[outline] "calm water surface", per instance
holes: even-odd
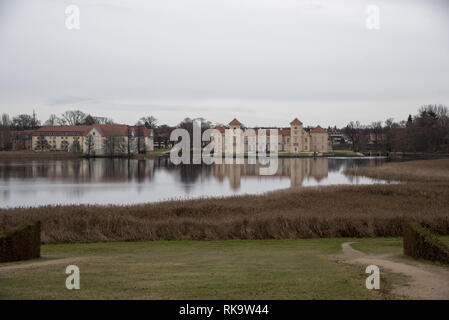
[[[382,181],[363,177],[346,176],[343,172],[346,168],[364,166],[377,166],[383,163],[385,159],[377,158],[346,159],[338,158],[280,158],[277,174],[273,176],[260,176],[258,172],[259,166],[246,164],[238,165],[172,165],[168,158],[158,158],[153,160],[101,159],[50,160],[46,161],[0,161],[0,207],[34,206],[52,204],[129,204],[209,196],[226,196],[240,194],[256,194],[283,188],[343,184],[361,184],[386,183]]]

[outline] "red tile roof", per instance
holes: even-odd
[[[243,133],[245,136],[249,136],[251,131],[248,130],[252,130],[255,134],[257,134],[259,130],[266,130],[266,134],[269,135],[270,135],[270,129],[267,129],[260,128],[256,129],[249,129],[243,130]],[[278,129],[278,135],[286,136],[290,136],[290,129]],[[220,133],[224,134],[227,129],[227,128],[222,125],[216,127],[214,128],[220,132]]]
[[[322,127],[318,125],[317,127],[311,130],[311,133],[327,133],[327,130],[323,129]]]
[[[303,123],[297,118],[296,118],[289,124],[292,125],[302,125]]]
[[[152,129],[146,127],[142,125],[140,126],[130,126],[131,131],[133,128],[135,131],[135,135],[140,136],[150,137],[152,133]]]
[[[231,125],[241,125],[241,123],[235,118],[228,124]]]
[[[32,135],[39,136],[84,136],[88,134],[93,128],[97,129],[102,136],[128,136],[128,128],[130,135],[133,129],[136,135],[145,136],[151,136],[151,130],[143,126],[129,126],[121,124],[95,124],[93,125],[67,126],[68,125],[60,126],[44,126],[39,129],[34,131]]]
[[[127,136],[128,134],[128,126],[126,125],[112,124],[104,124],[102,125],[95,125],[91,126],[93,127],[99,131],[102,136]],[[131,131],[129,131],[129,134],[131,134]]]
[[[222,133],[222,134],[225,133],[226,128],[222,125],[220,125],[215,128],[216,129]]]
[[[72,126],[65,125],[61,126],[44,126],[38,129],[33,132],[33,136],[46,136],[50,135],[55,136],[78,136],[87,134],[90,129],[91,131],[92,126],[83,125],[79,126]]]

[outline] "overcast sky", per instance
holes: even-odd
[[[15,115],[19,113],[32,113],[33,107],[41,120],[46,120],[51,113],[59,114],[68,109],[79,109],[97,116],[108,116],[121,123],[134,123],[140,116],[153,115],[162,123],[175,124],[187,117],[203,117],[217,123],[226,123],[236,117],[248,126],[286,126],[296,116],[306,125],[344,126],[351,120],[360,120],[365,123],[392,117],[398,120],[405,119],[409,113],[414,114],[422,104],[449,104],[449,1],[441,0],[346,0],[136,0],[132,1],[104,0],[0,0],[0,111]],[[70,3],[80,7],[80,30],[68,30],[65,24],[66,16],[65,9]],[[366,29],[366,5],[377,5],[380,10],[380,30]]]

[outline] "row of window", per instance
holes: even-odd
[[[69,136],[69,132],[61,132],[63,133],[55,132],[38,132],[37,134],[40,136]],[[71,135],[80,136],[81,136],[81,132],[72,132]]]

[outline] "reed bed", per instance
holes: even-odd
[[[420,222],[434,232],[449,235],[449,182],[401,183],[400,184],[353,186],[333,186],[317,188],[303,188],[283,190],[263,195],[252,195],[182,201],[174,201],[128,206],[45,206],[33,208],[0,209],[0,232],[29,221],[36,220],[42,221],[42,243],[59,243],[113,241],[182,240],[269,239],[305,238],[320,237],[359,237],[402,236],[404,223],[410,220]]]
[[[419,160],[413,161],[388,163],[380,167],[363,167],[346,170],[346,173],[357,176],[368,176],[373,178],[389,180],[412,181],[428,182],[443,181],[449,182],[449,159],[445,158],[444,159],[426,160]]]

